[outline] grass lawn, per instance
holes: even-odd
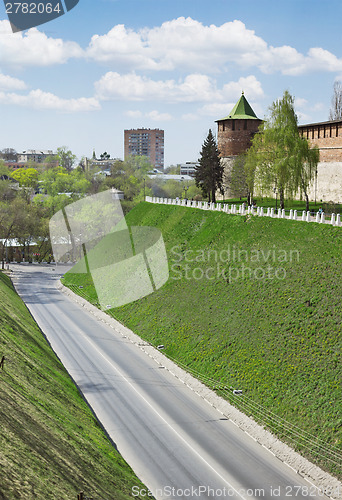
[[[0,371],[0,499],[55,499],[76,500],[79,492],[84,490],[85,496],[99,500],[126,499],[131,498],[131,487],[142,484],[108,439],[67,373],[49,346],[25,305],[16,293],[8,277],[0,272],[0,302],[1,306],[0,321],[0,357],[5,356],[4,369]]]
[[[154,345],[164,344],[166,354],[206,380],[213,379],[216,387],[231,387],[243,390],[243,396],[238,398],[229,390],[220,393],[270,428],[302,453],[336,476],[342,478],[341,464],[342,448],[342,302],[341,258],[342,254],[342,228],[319,224],[248,216],[230,216],[226,214],[183,207],[141,203],[127,215],[126,220],[130,226],[146,225],[159,228],[163,234],[169,262],[170,278],[162,288],[138,301],[109,311],[113,316]],[[91,276],[68,272],[63,282],[95,304],[97,299]],[[291,424],[292,433],[278,422],[281,417]]]

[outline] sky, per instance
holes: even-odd
[[[106,151],[113,157],[123,158],[123,130],[133,128],[159,128],[165,130],[165,166],[196,160],[210,128],[217,134],[216,120],[228,115],[243,91],[258,117],[263,119],[267,116],[270,105],[287,90],[295,97],[295,108],[300,124],[328,121],[334,82],[342,79],[342,0],[81,0],[70,12],[43,25],[13,34],[7,19],[4,2],[0,2],[0,149],[10,146],[19,152],[28,149],[55,149],[66,145],[79,159],[83,156],[91,157],[94,148],[97,156]]]

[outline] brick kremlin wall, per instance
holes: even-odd
[[[325,122],[313,124],[299,126],[299,131],[302,136],[308,139],[309,142],[313,145],[317,145],[320,150],[320,162],[342,162],[342,121],[335,121],[331,122]]]

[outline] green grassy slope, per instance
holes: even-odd
[[[0,272],[0,357],[5,354],[4,370],[0,370],[0,499],[41,499],[54,498],[71,500],[76,499],[79,492],[84,490],[86,496],[106,500],[131,498],[130,492],[133,485],[141,483],[107,438],[65,370],[50,348],[24,304],[14,290],[8,277]]]
[[[180,207],[141,203],[126,216],[129,225],[146,225],[160,228],[167,248],[171,277],[162,288],[141,300],[110,311],[113,316],[155,345],[164,344],[166,354],[200,375],[214,379],[222,385],[242,389],[244,395],[239,399],[228,390],[224,395],[247,412],[268,425],[283,439],[289,440],[289,432],[280,425],[278,416],[298,427],[289,442],[309,458],[341,478],[342,428],[342,395],[341,391],[342,369],[342,302],[341,260],[342,252],[342,228],[277,219],[233,216],[220,213]],[[65,283],[95,303],[96,295],[90,276],[69,273],[65,276]],[[304,435],[305,431],[327,443],[312,449],[312,436]],[[272,418],[266,418],[266,411],[273,412]]]

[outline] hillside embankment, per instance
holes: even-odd
[[[141,203],[125,217],[129,226],[155,226],[161,230],[167,251],[170,275],[166,284],[152,294],[132,303],[107,312],[154,345],[164,344],[164,353],[185,367],[246,413],[252,416],[309,459],[341,479],[342,429],[342,302],[341,260],[342,252],[342,228],[319,224],[248,216],[237,216],[183,207]],[[69,273],[63,283],[95,304],[98,298],[90,275]],[[110,237],[98,250],[100,254],[104,246],[111,244]],[[233,394],[233,389],[242,390],[242,395]]]
[[[114,498],[120,500],[131,498],[131,487],[141,484],[107,437],[78,391],[73,382],[53,352],[25,305],[15,291],[8,276],[0,272],[0,360],[4,356],[3,366],[0,370],[0,499],[9,500],[18,498],[28,500],[58,499],[75,500],[81,491],[89,498],[108,500]]]

